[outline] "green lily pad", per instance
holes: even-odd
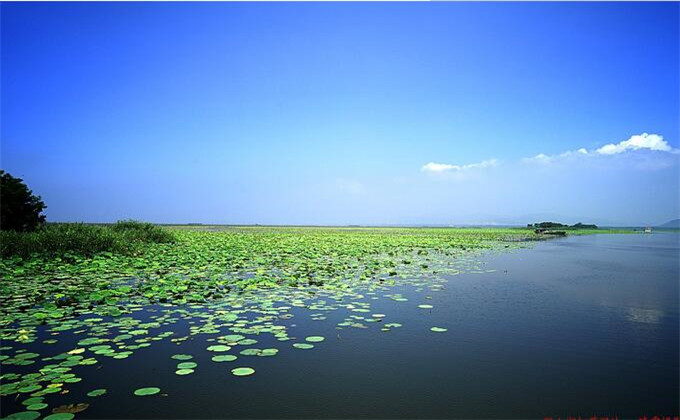
[[[134,395],[139,396],[148,396],[157,394],[160,392],[160,388],[154,387],[143,387],[145,388],[140,388],[134,391]]]
[[[73,413],[56,413],[47,416],[42,420],[70,420],[74,418],[75,417]]]
[[[6,417],[3,418],[5,419],[22,420],[32,420],[36,419],[40,417],[40,413],[36,411],[23,411],[25,412],[20,412],[14,413]]]
[[[268,349],[263,349],[258,356],[273,356],[277,355],[279,350],[275,348],[266,348]]]
[[[97,397],[103,395],[107,393],[107,389],[95,389],[95,390],[88,392],[86,395],[90,397]]]
[[[197,367],[197,363],[193,362],[182,362],[184,363],[180,363],[177,365],[177,369],[192,369],[196,367]]]
[[[252,368],[248,367],[238,367],[240,368],[235,368],[231,370],[232,374],[236,376],[247,376],[251,375],[256,371]]]
[[[238,357],[234,355],[218,355],[212,357],[212,361],[217,362],[228,362],[235,361]]]
[[[293,346],[294,348],[301,349],[310,349],[314,348],[314,346],[313,344],[303,343],[294,343]]]
[[[181,376],[182,376],[194,373],[194,370],[192,369],[179,369],[174,373]]]
[[[224,345],[212,345],[208,347],[207,346],[207,350],[213,352],[225,352],[230,350],[231,348],[230,346]]]
[[[448,331],[448,329],[446,328],[436,327],[432,327],[429,329],[433,332],[435,332],[439,333]]]
[[[316,343],[321,342],[325,340],[325,338],[321,336],[310,336],[305,338],[305,340],[309,342]]]

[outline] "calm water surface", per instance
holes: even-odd
[[[382,298],[371,301],[372,313],[386,313],[385,322],[400,322],[404,326],[383,334],[378,328],[337,330],[335,326],[349,314],[345,309],[331,311],[325,321],[311,321],[308,312],[292,318],[291,336],[324,335],[327,340],[308,352],[265,338],[256,347],[281,347],[278,356],[247,359],[258,372],[249,378],[234,378],[229,372],[232,364],[211,362],[202,338],[179,346],[163,340],[122,363],[105,360],[98,375],[71,389],[74,394],[101,387],[109,388],[109,395],[98,399],[78,418],[283,418],[520,418],[612,416],[631,418],[646,415],[677,415],[679,411],[679,238],[677,234],[646,235],[600,235],[564,238],[537,244],[532,248],[485,255],[483,269],[496,272],[452,276],[442,292],[416,291],[413,285],[378,294],[398,292],[409,298],[408,303]],[[168,357],[178,352],[194,354],[199,365],[195,374],[179,377],[173,373],[176,362]],[[141,386],[160,386],[168,397],[134,398],[130,391]],[[447,333],[432,333],[431,326],[447,327]],[[435,305],[430,311],[416,308],[421,302]]]

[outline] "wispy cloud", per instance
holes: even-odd
[[[582,156],[608,156],[620,154],[625,152],[640,151],[646,150],[672,153],[676,154],[680,153],[680,150],[672,148],[663,138],[661,135],[655,134],[642,133],[642,134],[632,136],[628,139],[620,142],[607,144],[597,149],[590,151],[585,148],[580,148],[574,151],[568,151],[555,155],[548,155],[541,153],[533,157],[521,159],[524,162],[534,162],[546,164],[553,162],[561,158],[577,157]]]
[[[457,172],[474,169],[478,169],[492,167],[499,165],[497,159],[490,159],[477,163],[463,165],[459,165],[442,163],[429,162],[421,167],[421,171],[425,172],[436,173]]]
[[[577,159],[599,157],[603,159],[610,156],[640,151],[657,152],[680,154],[680,149],[672,148],[668,142],[664,140],[662,135],[643,133],[631,137],[618,143],[611,143],[590,151],[582,147],[575,150],[570,150],[554,155],[540,153],[534,156],[521,159],[520,162],[546,165],[561,162],[573,162]],[[431,173],[460,173],[467,170],[478,168],[484,168],[498,166],[499,162],[494,158],[477,163],[462,165],[445,163],[429,162],[421,167],[421,171]],[[664,158],[652,155],[648,156],[643,155],[639,158],[646,158],[645,168],[666,167],[672,158],[669,154]],[[651,165],[651,160],[659,160],[659,165]]]

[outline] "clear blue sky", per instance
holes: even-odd
[[[22,178],[48,203],[48,221],[111,221],[129,217],[158,222],[297,224],[341,224],[531,222],[544,217],[618,224],[653,224],[679,217],[679,3],[604,3],[116,3],[3,3],[1,7],[1,167]]]

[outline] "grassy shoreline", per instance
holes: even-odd
[[[109,252],[123,254],[132,254],[141,252],[145,245],[156,243],[170,243],[175,241],[174,235],[167,230],[150,223],[145,223],[129,220],[107,225],[94,225],[78,223],[58,224],[48,224],[32,232],[0,231],[0,254],[3,258],[16,256],[26,258],[36,255],[55,257],[72,255],[89,256],[104,252]]]

